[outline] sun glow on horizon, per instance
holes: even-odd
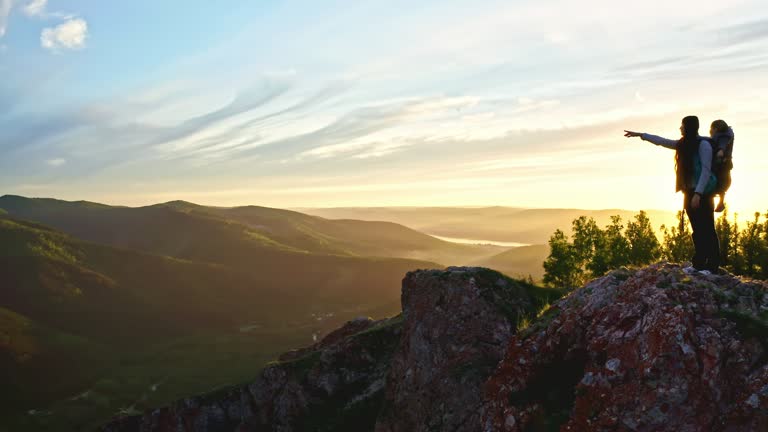
[[[424,1],[417,6],[372,0],[359,3],[265,2],[233,1],[226,9],[213,2],[191,8],[177,0],[156,3],[139,0],[130,12],[144,11],[141,38],[120,18],[128,6],[94,1],[79,4],[77,33],[57,21],[72,20],[51,9],[45,25],[16,10],[1,17],[0,82],[0,193],[140,206],[179,199],[206,204],[286,207],[480,205],[543,208],[680,209],[681,197],[675,194],[672,154],[667,150],[621,136],[624,128],[675,138],[682,116],[698,114],[705,134],[711,120],[723,118],[736,129],[734,182],[726,202],[741,215],[768,209],[768,181],[762,144],[768,132],[763,108],[768,102],[767,36],[753,29],[768,22],[764,6],[759,0],[718,3],[650,1],[621,6],[605,0],[589,0],[584,3],[492,0],[480,7],[471,2]],[[39,46],[39,33],[61,29],[55,46]],[[176,6],[186,8],[184,23],[173,19]],[[656,31],[647,32],[647,20],[653,20]],[[626,20],[627,12],[642,19]],[[149,48],[139,41],[155,40]]]

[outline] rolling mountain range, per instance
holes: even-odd
[[[362,313],[380,317],[399,312],[399,283],[406,271],[441,265],[429,261],[358,254],[365,246],[352,251],[341,248],[342,243],[302,225],[302,215],[295,215],[297,227],[292,233],[285,218],[270,226],[277,240],[267,236],[268,228],[257,229],[218,214],[218,210],[197,208],[188,203],[172,203],[138,209],[7,196],[0,198],[0,282],[0,360],[3,364],[0,417],[9,421],[10,430],[77,430],[97,424],[120,410],[149,406],[187,394],[234,382],[251,375],[279,352],[307,343],[347,319]],[[401,227],[393,228],[429,242],[414,247],[450,249],[452,245]],[[253,226],[259,225],[259,210],[236,215]],[[77,396],[85,394],[100,401],[96,407]],[[178,369],[179,358],[191,366]],[[45,422],[55,417],[55,426]],[[222,367],[208,370],[213,363]]]
[[[355,256],[393,256],[435,260],[435,256],[458,260],[481,255],[490,256],[506,249],[492,246],[477,247],[443,241],[395,223],[351,220],[330,220],[287,210],[253,206],[230,208],[207,207],[179,201],[138,208],[116,207],[87,202],[70,202],[47,199],[32,199],[15,196],[2,196],[0,200],[0,207],[13,216],[46,224],[84,240],[199,261],[236,263],[240,257],[247,257],[252,266],[251,256],[240,253],[264,251],[286,253],[307,253]]]
[[[230,208],[211,207],[178,201],[136,208],[5,195],[0,198],[0,376],[4,385],[0,392],[0,430],[81,430],[93,427],[119,412],[128,413],[168,403],[174,399],[251,379],[263,365],[284,351],[307,344],[355,316],[389,317],[400,312],[400,287],[403,276],[410,270],[468,264],[492,267],[512,276],[541,276],[541,264],[548,252],[548,246],[536,245],[515,248],[447,242],[391,221],[333,220],[288,210],[254,206]]]

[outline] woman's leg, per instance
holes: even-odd
[[[715,228],[714,207],[714,196],[702,197],[700,209],[701,211],[701,226],[704,231],[702,235],[704,246],[704,254],[706,258],[706,269],[714,272],[718,270],[720,258],[719,241]]]
[[[705,269],[707,264],[706,241],[707,231],[706,222],[702,217],[702,206],[695,210],[691,208],[690,201],[693,194],[686,192],[684,195],[684,207],[692,228],[692,238],[694,245],[694,254],[691,259],[693,267],[699,270]]]

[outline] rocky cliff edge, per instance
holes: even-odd
[[[377,321],[363,317],[349,322],[312,346],[287,353],[266,367],[255,382],[206,395],[191,397],[135,417],[119,418],[102,428],[106,431],[374,431],[379,432],[458,431],[768,431],[768,284],[727,275],[686,275],[678,265],[662,263],[639,269],[619,269],[561,298],[562,291],[538,288],[485,268],[465,267],[408,272],[402,283],[402,315]]]

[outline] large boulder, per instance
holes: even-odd
[[[591,282],[554,305],[534,324],[511,339],[503,360],[484,387],[482,423],[484,431],[530,431],[543,430],[594,431],[768,431],[768,292],[766,283],[725,276],[686,275],[678,266],[661,263],[637,271],[619,270]]]
[[[403,282],[402,303],[404,321],[402,337],[393,358],[386,386],[385,404],[376,425],[376,432],[465,431],[480,431],[481,387],[502,358],[509,339],[515,333],[519,323],[535,314],[540,299],[532,295],[535,288],[507,278],[495,271],[476,267],[450,267],[445,270],[428,270],[409,272]]]

